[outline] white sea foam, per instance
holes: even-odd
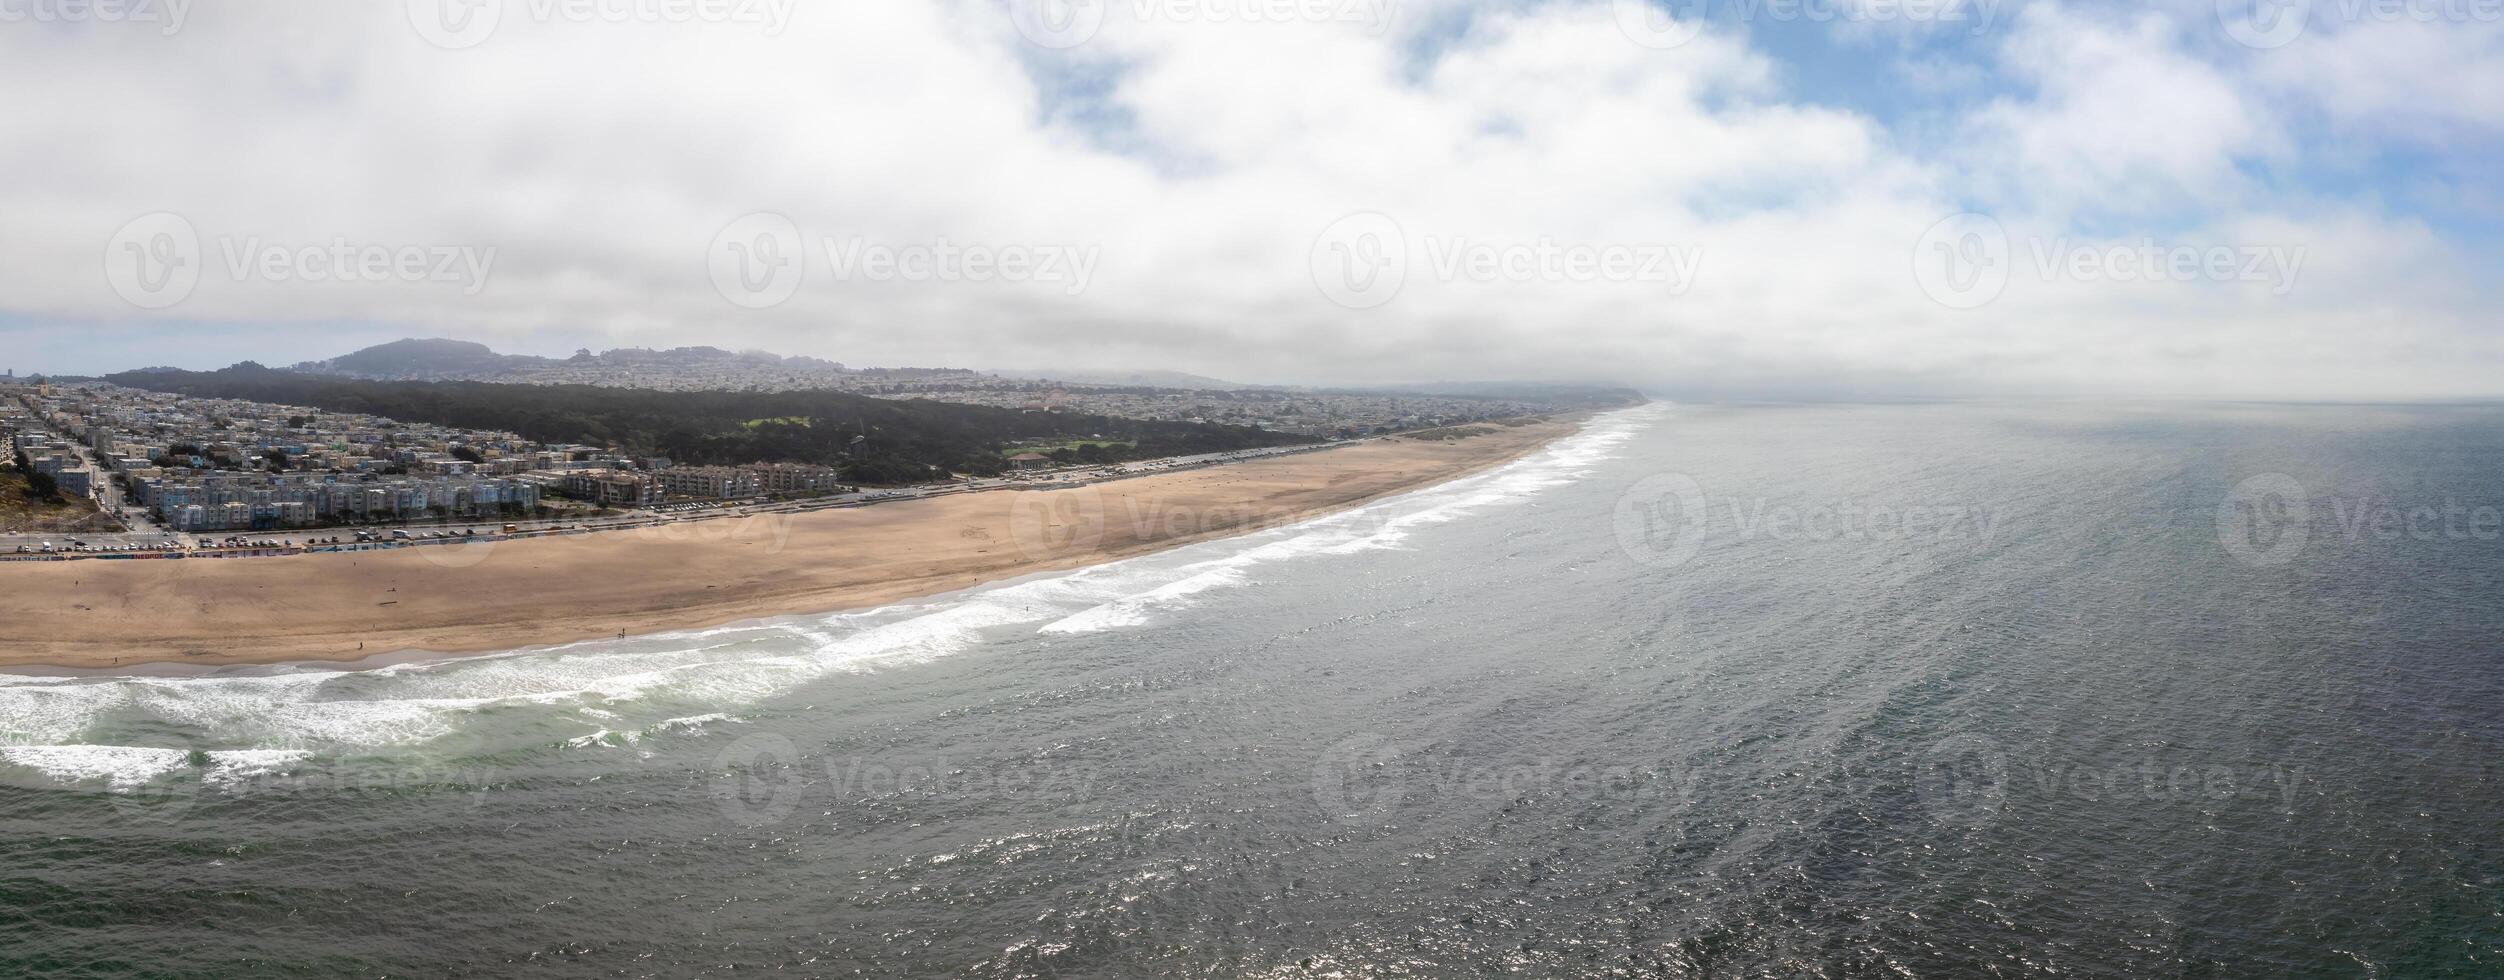
[[[0,748],[0,762],[40,771],[55,780],[67,783],[103,783],[107,788],[127,790],[190,765],[190,755],[185,750],[121,746],[83,745],[43,745]]]
[[[1101,604],[1043,626],[1038,632],[1050,634],[1069,634],[1095,632],[1144,624],[1156,608],[1178,606],[1191,596],[1216,589],[1244,584],[1248,580],[1239,564],[1228,561],[1212,561],[1186,567],[1183,571],[1205,568],[1177,581],[1151,589],[1144,593]]]
[[[672,709],[737,707],[828,675],[898,668],[960,653],[994,637],[1092,633],[1139,627],[1186,609],[1211,593],[1253,585],[1260,566],[1403,546],[1416,531],[1513,502],[1577,478],[1659,417],[1663,409],[1649,406],[1602,417],[1572,437],[1491,471],[1303,523],[933,600],[867,610],[575,644],[428,664],[405,664],[358,672],[310,670],[245,676],[103,679],[10,677],[0,681],[0,759],[72,781],[145,782],[192,764],[185,750],[90,744],[137,720],[182,729],[222,765],[281,765],[320,753],[419,745],[459,732],[478,713],[539,710],[555,741],[610,745],[672,726],[732,720],[718,711],[684,715]]]
[[[125,792],[178,772],[198,767],[204,782],[216,783],[244,781],[272,773],[311,756],[304,751],[235,749],[204,752],[198,760],[189,749],[102,745],[34,745],[0,747],[0,763],[35,770],[56,783],[98,785],[108,790]]]

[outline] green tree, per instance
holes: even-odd
[[[50,475],[39,472],[34,468],[28,456],[22,451],[15,453],[15,465],[28,484],[26,493],[30,498],[40,501],[56,500],[59,496],[57,482]]]

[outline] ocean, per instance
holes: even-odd
[[[266,669],[158,679],[0,677],[0,976],[736,976],[2504,977],[2504,408],[2228,405],[1652,405],[1603,416],[1582,433],[1504,468],[1307,523],[899,606],[364,671]]]

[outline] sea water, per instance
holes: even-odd
[[[1329,517],[1101,566],[882,608],[358,671],[278,668],[163,678],[0,678],[0,975],[728,975],[764,969],[823,976],[2504,976],[2504,753],[2504,412],[2493,408],[2114,405],[1650,406],[1613,414],[1515,464]]]

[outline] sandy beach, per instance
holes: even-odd
[[[0,563],[0,613],[12,640],[0,649],[0,665],[119,669],[166,662],[202,666],[309,661],[355,662],[398,653],[472,653],[881,605],[1040,572],[1072,568],[1306,519],[1499,465],[1574,430],[1575,422],[1554,420],[1498,426],[1455,439],[1388,438],[1317,452],[1049,490],[988,491],[864,507],[687,522],[635,530],[370,552],[241,559]]]

